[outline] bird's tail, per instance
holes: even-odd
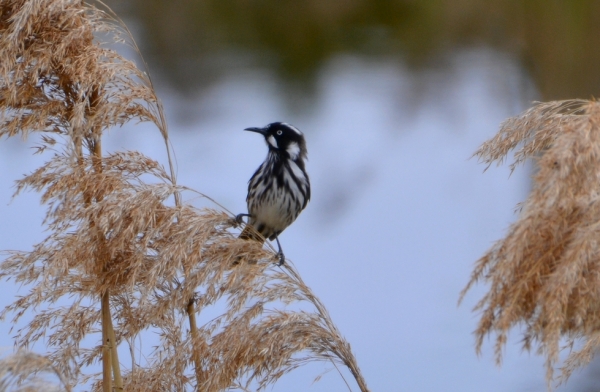
[[[251,225],[247,224],[240,234],[238,238],[244,239],[247,240],[254,240],[262,244],[263,243],[265,242],[265,238]]]

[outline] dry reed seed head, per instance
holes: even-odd
[[[215,274],[209,277],[216,280],[211,287],[202,290],[204,297],[212,296],[213,303],[220,296],[244,296],[244,292],[260,289],[250,299],[257,301],[254,305],[239,307],[232,301],[228,300],[228,309],[226,313],[201,327],[199,331],[202,337],[201,352],[205,380],[201,385],[200,390],[215,391],[225,389],[236,383],[250,382],[254,377],[265,383],[273,382],[281,375],[299,365],[298,360],[291,357],[305,349],[311,350],[304,361],[327,359],[335,355],[331,350],[342,352],[345,346],[338,339],[343,339],[338,335],[332,334],[321,317],[315,314],[271,311],[266,307],[268,298],[273,298],[271,290],[276,290],[276,285],[264,284],[270,280],[255,271],[259,265],[242,265],[228,276]],[[161,353],[161,368],[166,362],[174,366],[190,357],[181,357],[183,350],[175,350]],[[270,354],[269,349],[280,354],[273,357],[276,364],[269,368],[265,361],[265,356]],[[246,278],[232,275],[248,273],[257,279],[251,279],[245,284],[239,284]],[[145,377],[151,378],[155,371],[154,365],[144,369]],[[188,339],[181,344],[189,350],[190,344]],[[306,320],[302,323],[292,323],[290,319]],[[303,290],[304,286],[296,284],[296,290]],[[275,330],[285,335],[285,339],[277,335]],[[281,319],[274,318],[273,314],[279,314]],[[262,345],[261,340],[270,339]],[[278,344],[283,345],[283,349],[278,349]],[[213,266],[217,263],[207,263]],[[204,305],[211,303],[207,300]],[[259,376],[265,372],[264,377]],[[307,297],[311,294],[305,293]]]
[[[91,133],[124,123],[133,118],[160,122],[156,115],[157,99],[145,75],[131,62],[123,58],[113,50],[102,47],[94,40],[97,34],[108,32],[118,38],[122,34],[117,25],[108,21],[108,15],[78,0],[22,0],[18,1],[4,1],[0,9],[0,44],[3,60],[0,67],[0,135],[12,136],[19,134],[25,136],[32,131],[48,131],[67,135],[76,140],[90,137]]]
[[[5,391],[49,391],[71,391],[70,386],[66,384],[62,375],[58,372],[49,358],[23,350],[19,350],[13,354],[6,357],[0,360],[0,390]]]
[[[515,160],[511,165],[511,170],[528,159],[532,158],[541,153],[552,144],[557,135],[561,133],[563,124],[569,123],[573,125],[579,121],[584,121],[588,117],[585,113],[587,107],[596,103],[585,100],[569,100],[537,103],[531,108],[520,115],[508,119],[501,124],[499,132],[491,139],[482,144],[474,155],[489,166],[495,161],[500,164],[505,160],[511,150],[515,150]]]
[[[476,152],[489,163],[502,159],[510,150],[521,143],[526,143],[516,157],[515,164],[526,157],[537,155],[538,170],[533,179],[533,189],[524,204],[518,220],[510,227],[506,236],[495,244],[478,262],[466,290],[479,279],[490,283],[490,290],[475,307],[483,312],[476,333],[478,351],[485,335],[496,334],[496,356],[499,362],[509,329],[517,325],[525,325],[523,348],[530,349],[535,342],[546,359],[548,383],[552,382],[554,366],[559,360],[561,338],[571,345],[580,338],[585,342],[582,350],[572,352],[566,362],[561,379],[565,380],[573,369],[588,360],[600,341],[596,333],[600,325],[600,251],[598,239],[600,231],[600,103],[584,101],[568,101],[540,104],[514,119],[507,120],[499,134]]]
[[[257,304],[254,308],[255,314],[249,318],[245,315],[230,322],[223,332],[214,336],[210,345],[204,356],[213,360],[207,364],[206,372],[209,376],[201,386],[201,390],[213,391],[222,390],[230,385],[232,380],[238,380],[241,384],[244,373],[248,373],[250,377],[244,382],[249,383],[254,379],[262,379],[259,385],[259,389],[264,387],[297,366],[299,362],[315,360],[315,357],[292,357],[304,350],[311,349],[315,353],[330,352],[328,341],[330,334],[323,329],[319,319],[314,314],[290,312],[275,312],[267,317],[263,317],[258,323],[251,323],[251,319],[264,311]],[[320,360],[331,359],[327,354]]]

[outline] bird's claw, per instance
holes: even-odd
[[[285,262],[285,257],[282,251],[277,253],[278,259],[279,261],[277,265],[280,266],[282,266]]]
[[[235,218],[235,222],[239,225],[243,223],[243,218],[249,216],[249,214],[239,213],[241,214],[236,215]]]

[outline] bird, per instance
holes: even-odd
[[[252,127],[244,130],[262,134],[268,147],[268,153],[266,159],[258,168],[248,182],[247,205],[248,213],[236,215],[236,222],[241,223],[244,217],[248,217],[248,222],[238,238],[258,241],[262,243],[267,239],[277,241],[278,249],[279,267],[286,261],[278,237],[288,226],[292,224],[307,205],[310,199],[310,181],[305,169],[305,161],[307,157],[307,150],[304,135],[299,129],[285,122],[274,122],[262,127]]]

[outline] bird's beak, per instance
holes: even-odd
[[[248,131],[250,131],[262,134],[263,136],[266,135],[267,131],[266,128],[254,127],[250,127],[243,130]]]

